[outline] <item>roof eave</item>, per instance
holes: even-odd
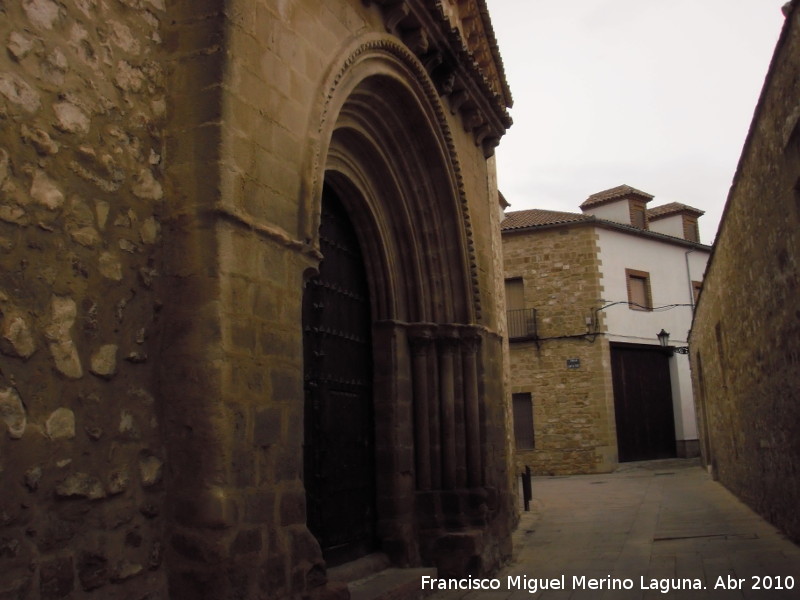
[[[613,230],[632,235],[681,246],[711,252],[712,246],[648,230],[643,230],[622,224],[588,215],[588,218],[580,220],[539,225],[534,225],[510,229],[501,229],[501,235],[520,233],[528,233],[578,225],[580,226],[591,225]]]

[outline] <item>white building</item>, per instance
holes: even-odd
[[[606,225],[596,227],[599,265],[603,292],[605,333],[611,347],[612,369],[618,361],[628,362],[627,366],[646,370],[647,377],[653,377],[654,362],[635,355],[660,346],[657,334],[662,330],[670,334],[669,345],[673,348],[687,347],[694,306],[711,248],[700,244],[697,220],[704,212],[682,204],[672,203],[648,209],[647,204],[654,196],[625,185],[591,195],[581,206],[584,215],[607,221]],[[697,456],[699,451],[697,428],[688,355],[672,350],[668,362],[677,456]],[[629,382],[634,376],[628,373],[613,372],[615,407],[619,414],[625,376]],[[623,434],[620,428],[642,426],[637,417],[631,415],[626,425],[624,415],[616,414],[618,445]],[[640,391],[639,402],[648,402],[643,387]],[[626,459],[621,447],[620,460]]]
[[[538,473],[559,473],[609,471],[619,462],[698,455],[699,446],[688,358],[684,353],[695,303],[711,248],[700,243],[697,222],[703,211],[677,203],[647,209],[653,196],[625,185],[591,195],[581,206],[581,214],[534,209],[507,213],[502,224],[513,396],[518,465],[529,465]],[[668,347],[663,349],[657,336],[662,331],[669,333]]]

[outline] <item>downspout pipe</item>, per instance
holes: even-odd
[[[689,294],[690,302],[693,315],[695,308],[695,304],[694,289],[692,281],[691,274],[689,259],[689,254],[695,252],[694,247],[685,252],[685,260],[688,283]]]

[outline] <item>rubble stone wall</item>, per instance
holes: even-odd
[[[154,371],[162,297],[157,293],[162,230],[164,150],[162,132],[166,111],[160,28],[165,6],[160,0],[82,1],[25,0],[0,6],[0,280],[0,502],[0,598],[83,598],[87,595],[139,599],[164,588],[163,547],[163,476],[166,458],[161,440]]]
[[[800,482],[797,471],[800,454],[797,439],[800,416],[800,317],[797,300],[800,283],[800,106],[800,10],[794,1],[771,66],[730,193],[714,252],[705,277],[690,338],[694,388],[698,402],[702,455],[720,481],[753,508],[796,540],[800,540]]]

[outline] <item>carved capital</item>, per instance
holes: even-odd
[[[443,63],[443,58],[441,53],[436,49],[431,50],[425,55],[420,58],[426,71],[430,74],[432,74],[433,70]]]
[[[401,1],[389,6],[385,13],[385,24],[388,31],[394,31],[397,27],[409,14],[409,7],[405,2]]]
[[[429,36],[423,28],[419,27],[414,29],[408,30],[403,34],[403,41],[416,56],[422,56],[427,53],[430,47],[430,43]]]
[[[441,67],[436,70],[434,80],[440,94],[445,95],[450,94],[454,89],[456,78],[455,72],[451,69],[446,67]]]
[[[448,353],[453,353],[458,347],[460,343],[460,334],[458,325],[448,324],[439,325],[437,329],[436,342],[441,352]]]
[[[461,89],[454,92],[449,95],[450,105],[450,110],[453,115],[457,114],[466,100],[468,99],[468,95],[465,90]]]
[[[409,325],[407,329],[407,335],[413,354],[418,355],[427,351],[432,345],[435,338],[436,324],[430,323],[415,323]]]
[[[491,128],[489,124],[484,122],[478,127],[474,131],[475,138],[475,142],[476,146],[480,146],[491,131]]]
[[[482,337],[481,336],[481,331],[478,327],[471,325],[465,325],[460,327],[460,337],[462,350],[471,354],[476,354],[481,344]]]
[[[498,137],[494,136],[489,136],[484,139],[482,143],[483,153],[485,158],[488,158],[494,154],[495,149],[499,144],[500,141]]]
[[[463,124],[465,132],[470,132],[474,131],[483,125],[485,122],[480,113],[476,110],[469,110],[462,113]]]

